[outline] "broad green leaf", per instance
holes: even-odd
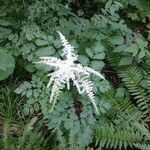
[[[6,78],[13,72],[15,65],[15,61],[13,57],[5,51],[7,51],[8,50],[4,48],[0,48],[0,80],[2,80]]]

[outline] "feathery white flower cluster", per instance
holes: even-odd
[[[95,97],[93,91],[93,83],[89,79],[91,73],[98,76],[103,79],[105,78],[99,73],[93,69],[88,67],[85,67],[79,63],[75,63],[76,60],[77,62],[78,54],[77,56],[74,52],[74,49],[68,42],[63,35],[59,32],[58,32],[60,36],[61,41],[64,47],[63,50],[62,56],[65,56],[66,58],[67,59],[63,60],[53,57],[40,57],[41,61],[36,63],[41,63],[54,67],[55,71],[47,75],[50,76],[50,79],[48,83],[47,87],[50,87],[52,83],[52,90],[50,98],[50,103],[54,102],[51,110],[52,110],[56,102],[60,92],[65,86],[66,84],[68,91],[70,88],[70,80],[72,80],[74,85],[75,85],[79,93],[80,94],[84,93],[87,94],[87,95],[95,108],[95,109],[98,114],[98,109],[95,103]]]

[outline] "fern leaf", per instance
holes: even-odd
[[[145,114],[149,115],[150,113],[150,103],[148,98],[148,94],[146,92],[141,86],[140,84],[143,78],[142,74],[138,68],[134,66],[133,66],[131,67],[130,67],[126,70],[120,72],[120,77],[121,77],[123,82],[128,89],[131,94],[132,96],[133,94],[134,99],[137,100],[137,104],[141,111],[142,110],[144,113]]]
[[[112,148],[121,150],[122,148],[127,149],[127,148],[129,145],[132,149],[134,146],[134,145],[139,143],[140,145],[141,137],[142,137],[140,133],[139,132],[135,132],[132,128],[132,130],[128,130],[123,128],[118,128],[120,127],[115,128],[113,124],[109,124],[105,123],[106,124],[100,124],[96,127],[95,132],[95,137],[97,141],[98,144],[99,142],[99,147],[103,148],[104,147],[108,148]]]

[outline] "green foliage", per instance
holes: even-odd
[[[21,124],[15,124],[9,121],[5,121],[4,119],[3,129],[2,127],[3,131],[3,132],[1,136],[0,143],[2,147],[1,148],[5,150],[16,150],[14,149],[21,150],[32,150],[36,149],[40,147],[42,148],[41,145],[43,141],[43,138],[41,133],[39,133],[38,128],[34,125],[37,120],[37,118],[33,118],[29,123],[25,125]]]
[[[104,123],[106,124],[99,124],[96,129],[95,131],[96,139],[97,139],[97,143],[99,143],[99,148],[102,149],[104,147],[108,148],[121,149],[127,149],[129,146],[130,148],[137,147],[142,147],[141,143],[145,143],[146,144],[149,139],[149,138],[144,138],[144,136],[144,135],[133,126],[126,127],[122,126],[117,126],[117,127],[112,124]],[[145,145],[148,146],[150,145]],[[143,141],[143,137],[144,139]],[[133,124],[134,126],[134,123]]]
[[[23,115],[21,115],[22,107],[22,103],[23,99],[21,100],[20,101],[20,97],[15,95],[14,92],[14,87],[6,87],[8,88],[1,87],[0,90],[1,95],[0,96],[0,143],[1,149],[8,150],[25,150],[44,149],[46,148],[47,142],[49,142],[49,138],[51,138],[51,135],[47,136],[41,128],[43,127],[44,122],[37,117],[32,117],[32,119],[28,118],[25,119]]]
[[[123,81],[125,85],[128,89],[131,94],[132,96],[133,94],[134,99],[138,100],[137,101],[138,106],[143,112],[144,113],[149,115],[150,110],[149,106],[150,108],[149,99],[149,93],[146,92],[143,88],[141,84],[142,78],[143,77],[141,72],[139,68],[132,66],[134,67],[130,67],[120,73],[120,77],[124,78],[121,80]]]
[[[8,55],[6,51],[7,51],[5,48],[1,47],[0,50],[0,80],[2,80],[6,78],[11,74],[12,74],[13,71],[15,66],[15,61],[13,57],[9,54]]]
[[[21,129],[21,136],[14,138],[8,133],[12,122],[5,122],[3,128],[3,135],[1,142],[6,150],[10,142],[14,149],[35,149],[82,149],[129,149],[150,149],[149,129],[150,101],[150,47],[149,43],[150,39],[150,12],[149,8],[150,2],[147,0],[94,0],[90,1],[78,0],[35,0],[37,1],[25,0],[21,1],[15,0],[1,0],[0,13],[0,80],[6,79],[10,74],[13,81],[19,78],[19,86],[14,90],[15,94],[11,92],[8,95],[6,88],[1,89],[0,105],[2,118],[14,118],[24,117],[27,121]],[[53,111],[49,113],[52,106],[49,102],[51,89],[46,87],[48,81],[47,72],[50,72],[52,68],[47,67],[43,65],[36,65],[35,62],[39,61],[39,57],[46,56],[55,56],[60,57],[62,45],[57,34],[57,30],[63,33],[74,47],[76,52],[79,56],[79,62],[84,65],[89,66],[103,73],[106,79],[105,81],[100,81],[95,77],[91,77],[94,84],[94,92],[96,96],[96,102],[100,112],[99,116],[96,115],[89,101],[83,96],[78,95],[76,90],[72,87],[70,91],[63,90],[60,95]],[[30,122],[25,118],[32,118],[38,114],[41,114],[42,122],[41,128],[44,128],[45,133],[50,133],[49,137],[35,128],[37,121],[31,125],[31,123],[34,119]],[[9,84],[9,78],[0,83],[3,87]],[[52,141],[51,145],[47,145],[47,141]],[[15,93],[20,94],[17,97]],[[34,148],[30,146],[35,144]]]

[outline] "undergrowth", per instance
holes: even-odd
[[[150,39],[150,2],[147,0],[93,0],[89,1],[81,0],[35,0],[37,1],[25,0],[20,1],[14,0],[1,0],[0,9],[0,102],[0,147],[5,150],[35,150],[46,150],[53,149],[59,150],[63,149],[74,150],[82,150],[86,149],[90,150],[113,149],[119,150],[128,149],[133,149],[150,150],[150,135],[149,131],[150,127],[150,47],[149,43]],[[49,66],[34,63],[39,61],[39,57],[54,57],[62,59],[62,46],[57,31],[60,31],[74,48],[75,52],[78,56],[78,61],[76,62],[94,69],[98,72],[103,74],[106,80],[102,80],[92,75],[90,79],[93,84],[96,105],[100,113],[97,115],[88,99],[85,95],[80,95],[70,81],[70,91],[65,87],[58,96],[56,104],[51,112],[52,105],[49,101],[51,91],[51,87],[47,88],[49,77],[45,76],[53,71]]]

